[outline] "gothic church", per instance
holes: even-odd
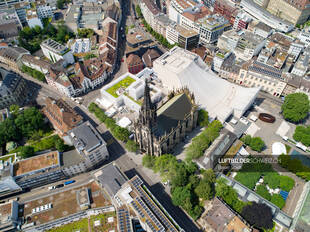
[[[192,131],[197,126],[198,110],[193,94],[186,88],[174,91],[170,93],[168,99],[162,106],[157,109],[156,105],[151,102],[150,89],[146,81],[145,86],[143,103],[141,107],[138,119],[135,123],[135,141],[139,144],[140,150],[144,153],[157,156],[167,153],[172,152],[175,145],[184,140],[186,134]]]

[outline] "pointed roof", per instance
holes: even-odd
[[[148,110],[153,109],[155,108],[153,103],[151,102],[150,89],[147,82],[147,79],[145,79],[145,85],[144,96],[143,103],[141,107],[141,110]]]

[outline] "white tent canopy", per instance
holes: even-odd
[[[232,114],[239,119],[244,113],[253,103],[260,89],[261,88],[246,88],[229,82],[216,76],[206,65],[201,58],[197,55],[181,48],[175,47],[164,54],[154,62],[153,69],[158,75],[158,77],[169,90],[178,89],[184,87],[188,87],[190,91],[194,93],[196,102],[208,111],[212,119],[216,117],[223,122]]]

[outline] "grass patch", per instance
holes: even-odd
[[[109,88],[108,90],[107,88],[107,92],[113,96],[113,97],[117,98],[119,95],[115,92],[121,88],[125,88],[124,89],[131,85],[134,81],[135,83],[135,79],[134,79],[129,76],[127,76],[127,77],[117,83]]]
[[[54,228],[50,230],[47,231],[49,232],[73,232],[77,231],[84,232],[88,232],[88,221],[87,217],[76,222],[70,223],[60,227]]]

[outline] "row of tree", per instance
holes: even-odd
[[[182,207],[190,216],[196,220],[200,216],[203,211],[203,208],[200,203],[199,199],[205,200],[209,200],[213,198],[215,193],[215,176],[214,172],[210,169],[202,172],[200,178],[196,173],[198,172],[198,168],[196,164],[191,161],[189,162],[178,162],[175,156],[169,154],[165,154],[159,157],[147,155],[143,156],[143,165],[148,168],[151,168],[155,173],[159,173],[161,177],[164,182],[169,181],[171,187],[172,201],[174,205]]]
[[[208,125],[201,134],[197,136],[193,139],[191,144],[186,148],[186,158],[187,160],[191,160],[199,158],[199,157],[203,156],[204,152],[210,145],[219,135],[219,133],[222,127],[222,125],[218,120],[214,120]],[[204,124],[208,124],[205,122],[204,120]]]
[[[308,181],[310,180],[310,167],[307,166],[302,163],[302,161],[297,158],[291,157],[293,156],[284,155],[280,155],[279,160],[279,164],[284,168],[291,172],[295,173],[297,176],[302,178]]]
[[[249,135],[247,135],[243,137],[242,136],[241,141],[245,143],[244,144],[248,146],[253,150],[259,152],[260,152],[264,149],[265,145],[264,141],[259,137],[252,137]]]
[[[44,74],[41,72],[31,68],[24,65],[22,65],[21,70],[23,72],[28,74],[38,80],[43,81],[41,82],[46,82]]]
[[[131,151],[136,151],[138,147],[134,142],[129,139],[130,131],[129,133],[128,129],[118,126],[113,118],[107,116],[101,108],[96,104],[92,102],[89,106],[88,108],[90,112],[94,114],[99,120],[105,124],[107,128],[111,130],[111,132],[115,138],[124,142],[127,143],[126,148],[130,150]]]

